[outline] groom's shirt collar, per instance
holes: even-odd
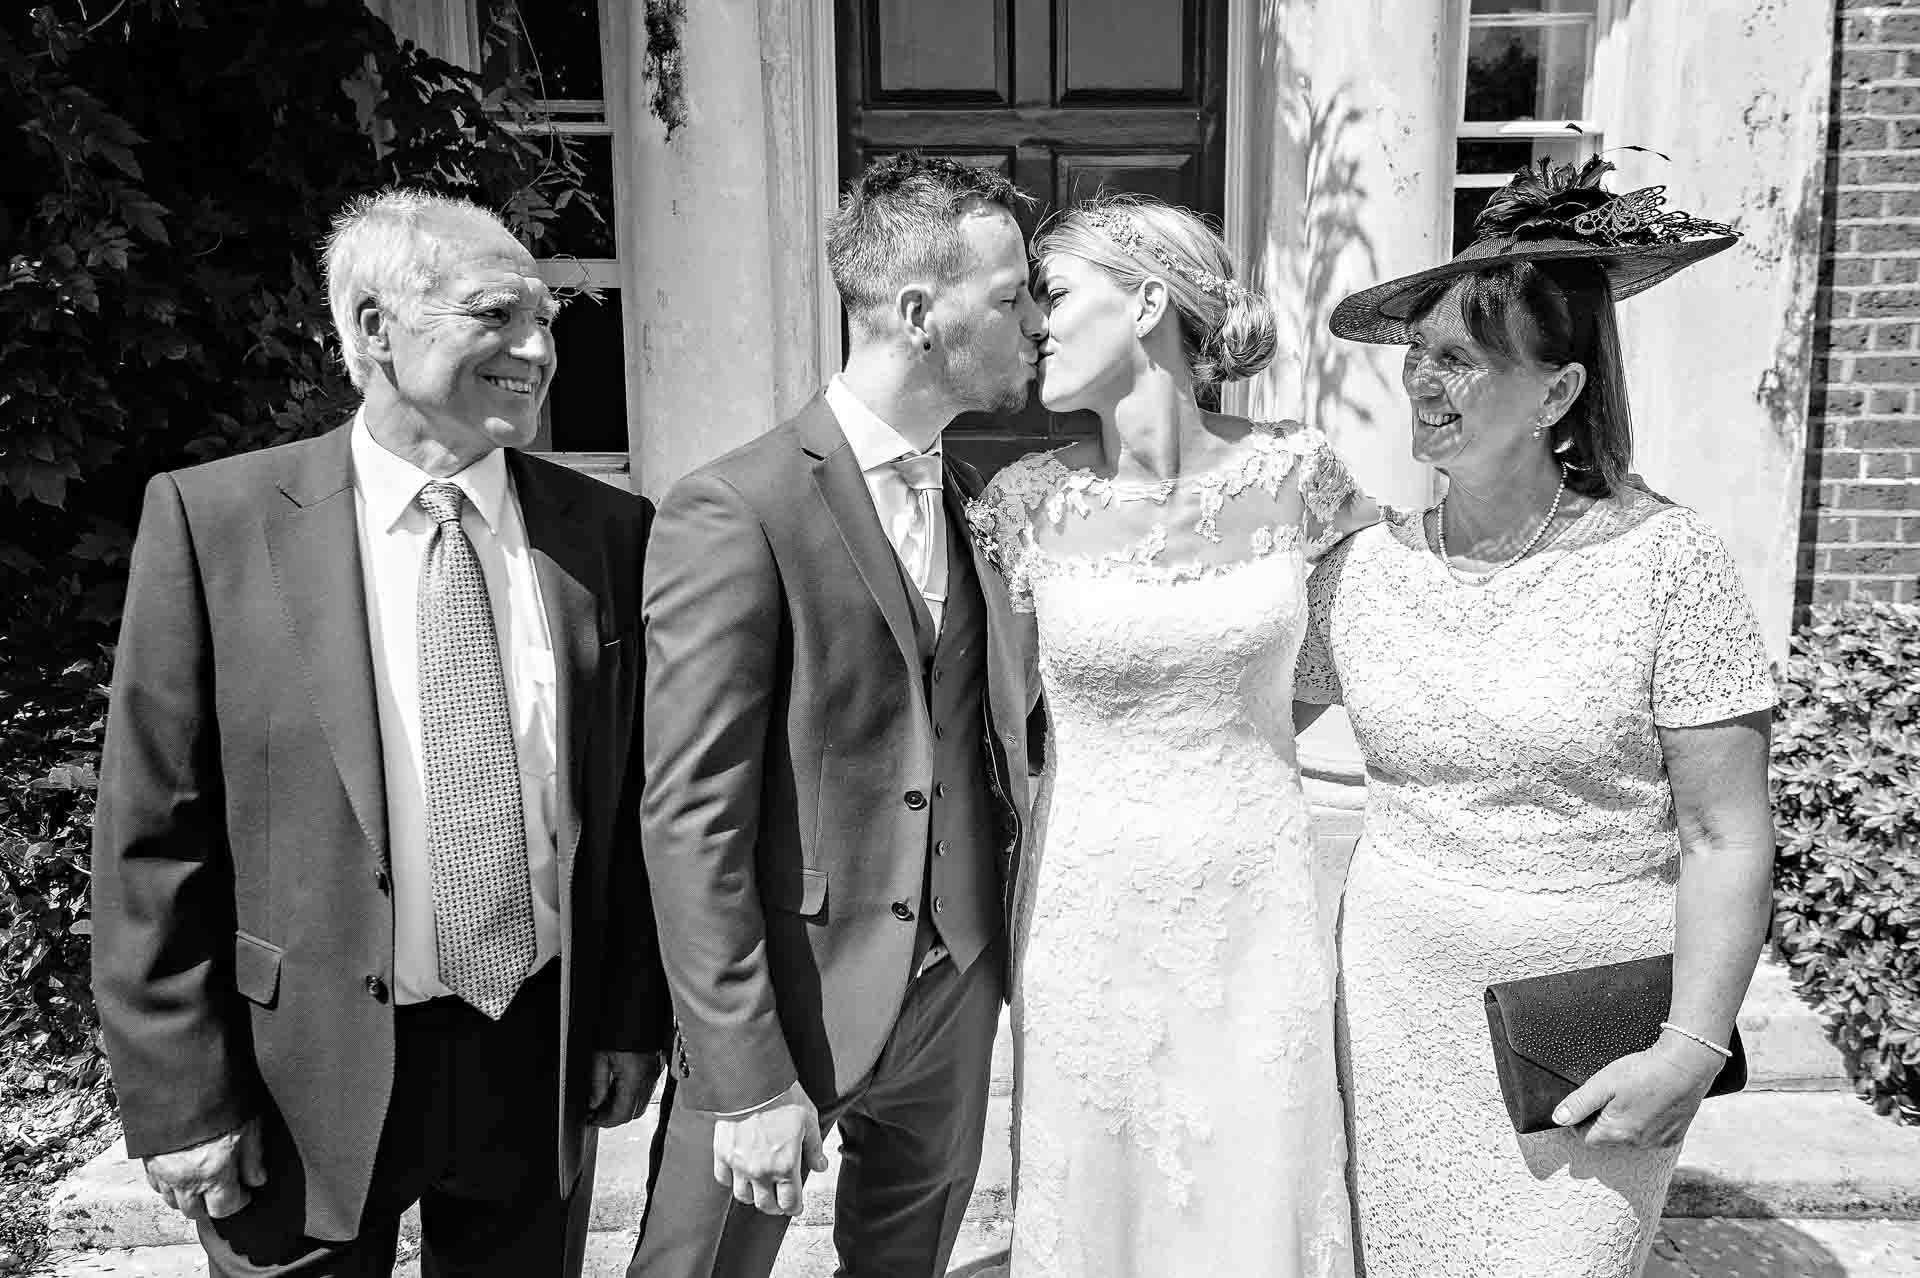
[[[863,404],[846,385],[838,373],[829,380],[823,396],[839,423],[860,468],[865,473],[888,467],[894,460],[920,452],[897,431]],[[938,457],[942,455],[941,440],[937,437],[926,453]]]

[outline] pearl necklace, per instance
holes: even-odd
[[[1462,574],[1451,562],[1446,543],[1444,529],[1445,497],[1441,499],[1436,510],[1436,533],[1443,565],[1452,579],[1461,584],[1481,584],[1497,573],[1517,563],[1534,549],[1551,525],[1567,490],[1568,467],[1562,463],[1560,483],[1544,518],[1527,543],[1512,557],[1478,574]]]

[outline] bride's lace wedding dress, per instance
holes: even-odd
[[[1353,1273],[1343,1127],[1334,1056],[1335,924],[1344,865],[1317,854],[1300,785],[1291,722],[1291,674],[1305,622],[1307,546],[1349,518],[1354,486],[1319,432],[1288,423],[1256,427],[1227,471],[1160,485],[1121,485],[1039,453],[1003,469],[970,511],[975,528],[1006,575],[1017,607],[1035,612],[1052,739],[1026,899],[1017,908],[1015,1215],[1011,1278],[1177,1278],[1184,1275],[1322,1278]]]

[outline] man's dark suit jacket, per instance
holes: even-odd
[[[394,1079],[393,925],[382,758],[346,426],[324,436],[155,477],[147,490],[115,665],[94,840],[95,985],[130,1154],[138,1158],[200,1143],[275,1109],[296,1147],[309,1236],[337,1241],[356,1234]],[[650,504],[534,456],[507,454],[554,645],[560,711],[557,846],[562,936],[562,1084],[555,1105],[556,1171],[563,1193],[573,1184],[587,1148],[582,1118],[593,1049],[663,1050],[670,1020],[638,837],[641,564],[652,515]]]
[[[647,716],[643,841],[681,1042],[669,1062],[685,1105],[727,1113],[762,1104],[798,1080],[818,1106],[845,1094],[872,1067],[902,1005],[916,932],[893,913],[892,902],[922,900],[929,811],[905,796],[930,789],[934,744],[905,577],[844,434],[823,397],[794,419],[680,481],[664,500],[649,552],[646,598]],[[1036,702],[1031,619],[1012,614],[1004,583],[967,537],[954,538],[951,555],[974,554],[988,615],[986,722],[981,729],[995,779],[1016,818],[996,849],[1009,913],[1020,871],[1020,827],[1029,812],[1028,717]],[[978,476],[949,461],[948,506],[978,492]]]

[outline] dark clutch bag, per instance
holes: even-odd
[[[1671,954],[1495,984],[1486,989],[1485,1002],[1498,1078],[1515,1131],[1527,1134],[1556,1128],[1550,1115],[1557,1105],[1602,1068],[1623,1056],[1650,1048],[1660,1036],[1660,1022],[1668,1016],[1672,984]],[[1737,1028],[1729,1044],[1732,1054],[1706,1095],[1717,1096],[1741,1090],[1748,1080],[1745,1053]]]

